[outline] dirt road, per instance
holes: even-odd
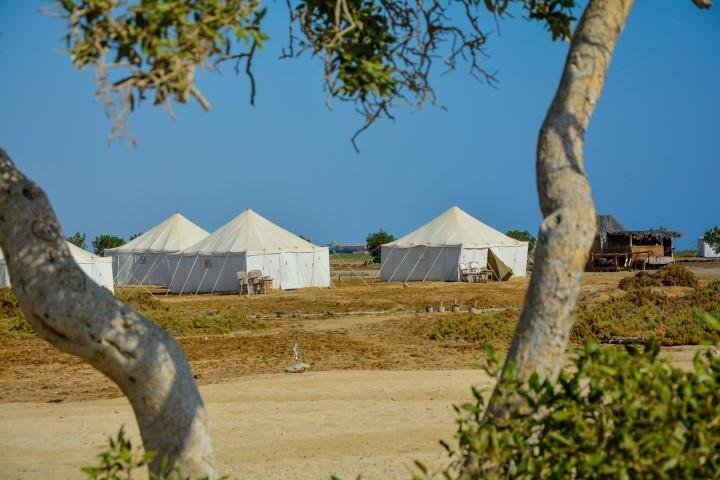
[[[361,473],[365,479],[410,478],[415,458],[437,468],[447,462],[446,455],[437,440],[451,440],[454,430],[452,404],[471,400],[470,385],[491,386],[488,379],[481,370],[453,370],[449,371],[349,371],[309,372],[297,375],[274,374],[245,377],[238,381],[202,387],[212,424],[214,447],[221,472],[243,479],[327,479],[332,473],[351,480]],[[124,398],[55,404],[9,403],[0,405],[0,479],[82,478],[78,468],[93,463],[100,445],[124,423],[135,441],[138,437],[131,411]]]

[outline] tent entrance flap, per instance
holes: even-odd
[[[490,249],[488,252],[488,265],[498,277],[499,280],[504,281],[510,278],[513,273],[511,269]]]

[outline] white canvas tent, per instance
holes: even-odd
[[[97,256],[70,243],[66,242],[71,254],[75,261],[87,276],[96,283],[114,293],[113,275],[111,259]],[[0,286],[9,287],[11,284],[6,263],[1,251],[0,252]]]
[[[706,242],[704,241],[703,237],[698,237],[698,257],[704,257],[715,258],[720,257],[720,252],[715,252],[711,246]]]
[[[194,244],[207,237],[209,233],[195,224],[179,213],[175,213],[156,226],[122,246],[105,250],[104,256],[111,257],[116,284],[123,285],[157,285],[168,286],[173,272],[169,268],[167,258],[168,253],[174,253]]]
[[[528,243],[513,239],[481,222],[454,205],[438,217],[402,238],[381,246],[381,260],[380,279],[387,281],[423,281],[427,280],[456,281],[460,279],[460,265],[476,262],[483,268],[491,268],[502,280],[514,276],[525,276],[526,272]]]
[[[292,289],[307,287],[328,287],[330,283],[328,248],[314,245],[274,224],[253,211],[248,209],[201,241],[169,257],[174,265],[174,270],[170,284],[170,291],[176,293],[226,292],[238,290],[237,272],[261,271],[263,276],[273,277],[273,288]]]

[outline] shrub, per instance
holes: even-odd
[[[26,320],[18,303],[15,295],[12,289],[7,287],[2,287],[0,290],[0,332],[6,335],[24,337],[32,337],[37,336],[35,332]]]
[[[634,276],[621,279],[619,283],[619,288],[628,291],[634,289],[661,286],[673,286],[696,287],[698,283],[696,278],[692,271],[686,267],[676,264],[670,264],[659,269],[656,273],[642,272],[637,272]]]
[[[367,249],[369,253],[372,257],[375,263],[381,263],[381,245],[394,241],[395,237],[391,234],[388,233],[383,230],[380,230],[376,232],[368,235],[366,239],[366,243]]]
[[[489,343],[506,343],[511,341],[517,321],[513,313],[503,313],[501,314],[483,314],[477,315],[469,314],[451,315],[440,319],[432,329],[428,337],[433,340],[458,340],[470,342]]]
[[[672,286],[695,287],[698,283],[696,278],[692,271],[687,267],[676,264],[671,264],[666,266],[665,266],[658,271],[656,275],[660,281],[664,286]]]
[[[712,249],[716,253],[720,253],[720,226],[717,226],[711,229],[704,233],[703,239]]]
[[[526,230],[510,230],[506,232],[507,236],[517,240],[522,241],[528,242],[528,254],[530,254],[534,251],[537,239],[531,234]]]
[[[595,342],[588,340],[555,382],[541,381],[535,375],[526,380],[515,378],[511,371],[498,380],[497,393],[503,398],[521,400],[507,405],[508,409],[502,417],[484,416],[486,405],[483,393],[474,388],[474,402],[455,408],[460,414],[456,436],[457,448],[443,443],[451,457],[451,465],[442,473],[445,479],[624,478],[717,478],[720,466],[720,357],[713,348],[697,352],[690,371],[682,370],[658,357],[659,345],[651,341],[643,348],[600,348]],[[720,327],[720,322],[706,314],[707,327],[716,333]],[[498,365],[491,349],[487,369],[495,374]],[[415,478],[428,477],[426,467],[418,463],[424,474]]]

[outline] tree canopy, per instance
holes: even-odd
[[[421,106],[436,99],[431,80],[433,73],[453,70],[461,63],[467,64],[471,74],[486,83],[495,84],[496,78],[482,66],[488,34],[481,25],[484,21],[516,15],[543,22],[554,39],[569,39],[576,0],[453,0],[438,2],[379,0],[287,0],[289,36],[282,57],[289,58],[308,52],[322,61],[328,101],[336,99],[353,103],[365,121],[356,135],[382,116],[392,118],[392,108],[400,102]],[[97,71],[97,95],[102,98],[113,121],[112,137],[125,134],[127,115],[150,95],[154,105],[168,105],[173,101],[185,103],[194,98],[207,111],[211,104],[196,84],[196,67],[217,71],[223,62],[232,61],[237,72],[244,72],[250,80],[250,103],[254,102],[256,85],[253,73],[253,58],[269,39],[262,27],[267,8],[257,0],[156,0],[151,1],[89,0],[56,0],[59,16],[67,20],[68,28],[65,38],[72,61],[77,68],[94,67]]]
[[[92,242],[92,246],[96,255],[102,255],[105,249],[113,248],[121,246],[126,243],[124,239],[120,237],[113,235],[105,234],[101,234],[96,237]]]
[[[86,234],[78,231],[72,235],[66,238],[68,242],[82,249],[87,249],[86,238]]]
[[[381,245],[394,241],[396,238],[391,234],[381,229],[379,231],[369,234],[366,239],[366,246],[375,263],[380,263],[381,259]]]
[[[703,237],[704,241],[712,248],[715,253],[720,253],[720,226],[717,226],[705,232]]]

